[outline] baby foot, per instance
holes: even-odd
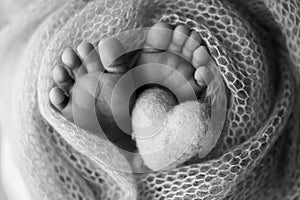
[[[213,60],[210,56],[205,46],[201,45],[202,40],[196,31],[190,31],[186,26],[180,25],[173,30],[171,29],[170,25],[163,23],[156,23],[149,31],[147,35],[144,50],[139,60],[139,65],[143,64],[154,63],[162,64],[174,68],[172,73],[168,70],[161,69],[161,73],[165,75],[165,83],[169,81],[169,84],[176,85],[177,91],[175,93],[187,98],[185,100],[193,100],[191,92],[188,88],[189,83],[191,85],[197,95],[208,85],[212,78],[212,76],[208,69],[210,65],[214,65]],[[184,83],[182,80],[178,80],[175,71],[181,73],[185,78]],[[149,73],[144,73],[150,76],[153,74],[150,70]]]
[[[136,101],[132,114],[133,137],[135,138],[140,155],[146,166],[153,170],[167,169],[175,167],[187,161],[199,153],[204,156],[208,154],[215,144],[212,139],[211,133],[207,135],[210,120],[207,108],[205,104],[197,101],[188,101],[177,104],[170,91],[154,88],[150,88],[142,92]],[[143,68],[150,71],[144,75],[153,76],[151,72],[151,66],[157,63],[161,68],[155,67],[163,76],[162,84],[169,82],[169,85],[175,85],[173,93],[185,97],[185,100],[194,100],[192,93],[200,94],[213,78],[208,68],[215,67],[215,63],[208,53],[207,49],[201,44],[201,38],[195,31],[191,31],[186,27],[181,25],[172,30],[168,24],[163,23],[159,23],[151,27],[146,38],[145,48],[140,57],[139,64],[152,64],[147,68]],[[179,72],[183,75],[185,79],[179,79],[175,72]],[[175,70],[169,70],[161,65],[168,66]],[[192,86],[193,90],[189,90],[189,86]]]
[[[56,84],[51,90],[49,95],[52,105],[62,113],[67,118],[72,121],[77,125],[93,133],[99,133],[102,129],[106,136],[118,146],[126,150],[130,150],[135,148],[130,136],[120,130],[113,120],[110,104],[113,87],[122,74],[127,71],[128,65],[124,48],[118,40],[113,38],[100,41],[97,51],[91,43],[83,42],[77,47],[77,53],[72,49],[68,48],[63,52],[62,57],[63,66],[57,66],[53,71],[53,78]]]

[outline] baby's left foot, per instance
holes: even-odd
[[[110,103],[114,86],[123,73],[128,70],[128,63],[124,48],[120,42],[114,38],[100,41],[98,47],[98,51],[91,43],[83,42],[77,47],[77,51],[69,48],[64,51],[62,55],[62,59],[63,65],[54,68],[53,73],[53,78],[56,86],[51,89],[49,96],[51,104],[67,118],[82,128],[98,135],[103,131],[112,142],[123,149],[132,151],[135,148],[130,135],[126,134],[118,127],[113,118]]]

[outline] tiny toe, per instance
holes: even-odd
[[[102,63],[101,63],[99,55],[97,51],[91,43],[86,42],[82,42],[78,47],[77,49],[78,53],[83,60],[84,63],[87,71],[88,72],[102,71],[103,73],[104,69]]]
[[[74,75],[75,75],[78,69],[81,65],[82,64],[80,59],[78,55],[75,53],[73,49],[69,48],[67,48],[62,54],[62,56],[61,56],[63,64],[66,65],[69,69],[74,71]]]
[[[72,78],[70,76],[68,72],[65,68],[61,66],[58,66],[54,68],[52,74],[54,80],[57,85],[64,90],[68,90],[73,84],[74,82]]]
[[[194,30],[193,30],[185,43],[183,48],[182,50],[182,54],[188,61],[192,61],[191,60],[193,56],[193,52],[200,46],[202,40],[199,34]]]
[[[65,108],[68,102],[68,97],[65,95],[63,90],[57,87],[53,87],[55,88],[52,88],[49,94],[50,101],[54,107],[55,106],[58,110],[62,111],[61,110]]]
[[[109,38],[100,41],[98,47],[99,52],[101,61],[104,67],[108,72],[115,73],[122,73],[126,72],[129,66],[128,63],[127,55],[124,47],[121,43],[120,41],[115,38]]]
[[[148,33],[146,38],[146,42],[145,47],[148,48],[152,48],[160,50],[167,50],[169,46],[172,39],[173,32],[170,25],[165,23],[160,22],[151,27]]]
[[[176,27],[173,33],[172,41],[169,47],[169,50],[173,52],[181,52],[186,41],[188,37],[190,31],[187,27],[183,25],[180,25]]]
[[[200,66],[207,65],[208,61],[209,63],[210,57],[210,56],[208,52],[206,47],[205,46],[201,46],[197,48],[193,53],[192,63],[195,68],[198,68]]]
[[[197,69],[195,72],[194,77],[197,83],[200,87],[205,87],[210,84],[210,81],[211,83],[213,77],[212,76],[211,72],[209,71],[207,67],[203,66],[202,66],[198,68]]]

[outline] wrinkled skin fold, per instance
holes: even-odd
[[[177,199],[239,199],[285,199],[300,198],[300,127],[299,98],[300,46],[300,2],[295,0],[251,0],[247,1],[229,0],[162,0],[158,1],[136,0],[96,0],[92,1],[74,0],[39,0],[29,5],[20,16],[1,32],[0,51],[1,69],[3,80],[2,91],[13,88],[12,93],[1,101],[1,107],[7,115],[3,122],[3,131],[15,136],[15,156],[32,199],[50,200],[55,199]],[[170,171],[156,172],[132,176],[129,164],[114,146],[103,138],[89,134],[67,120],[49,105],[48,93],[53,85],[51,70],[57,65],[61,64],[60,55],[66,47],[75,47],[83,40],[95,43],[102,38],[135,28],[149,26],[159,20],[175,24],[184,24],[200,33],[219,69],[228,91],[228,108],[226,122],[220,139],[214,150],[200,163],[188,164]]]

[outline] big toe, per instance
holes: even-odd
[[[98,47],[101,61],[104,67],[107,72],[116,73],[123,73],[127,71],[129,66],[128,63],[128,56],[124,47],[120,41],[118,39],[114,38],[108,38],[100,41]]]
[[[160,22],[151,27],[147,35],[146,40],[145,48],[153,48],[161,50],[167,50],[169,46],[172,39],[173,32],[170,25],[165,23]]]

